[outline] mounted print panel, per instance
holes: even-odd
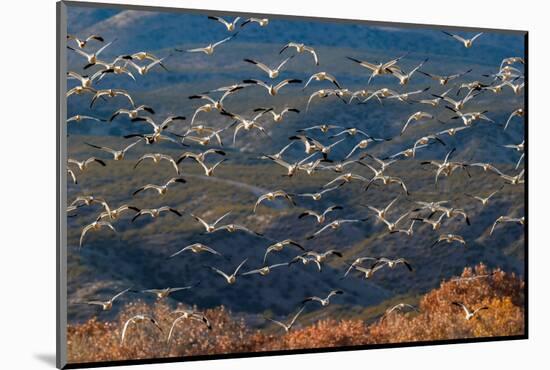
[[[65,2],[58,3],[59,144],[58,367],[75,367],[189,360],[527,338],[527,211],[526,194],[527,166],[526,32],[224,12]]]

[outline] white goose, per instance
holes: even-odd
[[[254,112],[261,112],[265,113],[269,113],[271,114],[273,118],[273,122],[278,123],[282,122],[285,115],[289,112],[300,113],[300,110],[296,109],[297,108],[286,107],[279,113],[276,112],[273,107],[269,108],[258,108],[254,109]]]
[[[287,200],[291,205],[295,206],[296,204],[293,198],[286,192],[282,190],[278,190],[270,192],[269,192],[260,196],[257,200],[254,206],[253,211],[255,213],[258,206],[265,200],[272,201],[276,199],[277,198],[283,198]]]
[[[482,32],[477,34],[472,37],[473,38],[467,39],[462,37],[455,34],[452,34],[448,32],[444,31],[441,31],[445,34],[459,41],[463,44],[465,48],[471,48],[473,44],[474,41],[484,33]]]
[[[204,324],[208,330],[212,329],[210,322],[204,314],[193,310],[177,310],[173,312],[180,314],[172,323],[167,339],[168,344],[173,336],[174,330],[176,326],[180,321],[185,320],[189,320],[196,321],[200,322]]]
[[[145,293],[152,294],[156,296],[157,300],[163,299],[167,297],[173,293],[176,292],[184,290],[188,290],[196,286],[197,285],[193,285],[189,286],[171,288],[170,287],[159,289],[149,289],[143,290],[140,292]]]
[[[130,144],[121,150],[115,150],[111,148],[107,147],[99,146],[93,144],[87,143],[86,142],[87,145],[105,152],[110,153],[113,155],[113,160],[117,161],[124,160],[127,151],[141,141],[142,140],[138,140]]]
[[[98,231],[102,229],[103,228],[108,228],[112,230],[112,231],[116,233],[116,230],[110,222],[104,221],[95,221],[90,224],[84,227],[82,230],[79,243],[79,246],[82,247],[85,235],[90,231]]]
[[[68,164],[75,164],[78,168],[80,172],[82,172],[86,171],[89,166],[94,163],[96,163],[104,167],[106,166],[105,162],[95,157],[91,157],[83,161],[79,161],[71,158],[68,158]]]
[[[316,296],[313,296],[305,298],[302,302],[302,304],[304,304],[308,302],[317,302],[321,304],[321,306],[325,307],[329,305],[330,303],[330,298],[335,295],[341,295],[345,293],[341,290],[332,290],[325,298],[321,298]]]
[[[273,96],[277,95],[280,89],[285,86],[289,84],[300,83],[302,83],[302,80],[298,79],[286,79],[281,81],[275,85],[271,84],[267,84],[266,82],[260,80],[254,79],[246,79],[242,82],[248,84],[253,84],[264,87],[267,91],[268,91],[269,95]]]
[[[99,118],[87,115],[80,115],[78,114],[68,118],[66,122],[68,123],[71,122],[80,122],[84,120],[91,120],[99,122],[105,122],[106,120]]]
[[[172,165],[172,166],[175,170],[177,175],[181,174],[180,173],[179,168],[175,160],[170,156],[165,154],[159,153],[148,153],[143,155],[139,158],[134,166],[135,170],[143,161],[147,159],[151,159],[152,160],[154,164],[158,164],[162,162],[163,160],[166,161]]]
[[[109,42],[96,51],[92,53],[87,53],[80,49],[75,49],[69,46],[66,47],[84,57],[87,61],[87,64],[82,69],[86,69],[96,64],[98,60],[98,56],[109,46],[113,43]]]
[[[299,219],[303,218],[307,216],[312,216],[316,218],[318,224],[322,224],[325,222],[327,214],[336,210],[342,210],[343,208],[342,206],[338,206],[334,205],[327,208],[321,213],[317,213],[317,212],[311,210],[307,210],[302,213],[298,216]]]
[[[288,324],[280,321],[269,318],[266,317],[265,319],[281,327],[285,330],[286,333],[289,333],[298,318],[305,308],[305,306],[302,306],[298,312],[294,315]]]
[[[121,339],[121,346],[124,342],[125,338],[128,327],[130,324],[134,324],[146,322],[152,323],[162,334],[162,329],[157,321],[151,316],[142,314],[139,314],[132,317],[125,322],[122,332]]]
[[[249,24],[254,23],[258,24],[260,27],[264,27],[268,25],[269,23],[269,19],[267,18],[259,18],[251,17],[242,22],[240,26],[241,28]]]
[[[238,34],[236,33],[215,43],[212,43],[204,47],[202,47],[191,49],[185,50],[188,52],[194,52],[192,53],[200,52],[204,53],[207,55],[213,55],[216,47],[230,40]],[[182,52],[184,51],[181,49],[175,49],[175,51]]]
[[[455,242],[457,242],[462,245],[466,246],[466,242],[462,236],[454,234],[443,234],[438,237],[438,239],[430,246],[433,247],[441,242],[445,242],[448,244]]]
[[[513,117],[517,116],[518,117],[523,117],[524,115],[524,109],[522,108],[518,108],[511,113],[504,126],[504,131],[507,128]]]
[[[143,111],[147,112],[151,114],[155,114],[155,111],[150,107],[145,105],[141,105],[133,109],[119,109],[113,113],[109,119],[109,122],[113,121],[116,117],[123,114],[128,116],[131,120],[132,119],[138,118],[139,114],[139,112]]]
[[[377,76],[387,74],[392,74],[392,71],[397,71],[402,72],[400,68],[397,66],[397,62],[402,59],[405,55],[396,58],[384,63],[380,63],[376,64],[365,61],[362,61],[348,56],[346,58],[352,61],[357,63],[361,66],[371,71],[371,75],[367,83],[368,85],[372,79]]]
[[[193,214],[191,214],[192,217],[201,224],[202,224],[205,229],[206,233],[210,233],[214,231],[218,223],[231,213],[231,210],[220,217],[213,223],[209,223],[204,220],[204,219]]]
[[[195,243],[190,245],[189,245],[170,255],[168,258],[172,258],[177,256],[186,251],[189,251],[193,253],[198,254],[206,252],[223,257],[222,254],[211,248],[201,243]]]
[[[139,188],[135,191],[133,192],[132,196],[136,196],[139,193],[146,190],[153,189],[151,190],[156,190],[160,196],[163,196],[167,194],[168,188],[170,185],[178,183],[184,184],[186,181],[185,179],[178,177],[174,177],[170,179],[163,185],[147,184]]]
[[[491,193],[486,197],[471,195],[466,193],[465,195],[466,195],[481,202],[482,206],[486,206],[489,202],[490,199],[500,191],[501,191],[503,187],[501,187],[501,188]]]
[[[106,301],[102,301],[96,300],[86,302],[86,304],[99,306],[101,307],[103,311],[109,311],[112,309],[114,301],[129,291],[132,288],[128,288],[121,291]]]
[[[525,225],[525,218],[523,217],[519,218],[515,218],[508,216],[500,216],[493,224],[493,225],[490,231],[490,235],[492,235],[497,225],[501,223],[515,223],[521,225]]]
[[[92,40],[100,42],[104,42],[104,38],[98,35],[94,34],[91,35],[83,39],[81,39],[73,35],[69,34],[67,36],[67,40],[74,40],[77,46],[82,49],[86,48],[87,44]]]
[[[173,213],[182,218],[182,214],[176,209],[169,206],[163,206],[159,208],[142,209],[132,218],[132,222],[133,222],[138,218],[141,216],[145,215],[149,215],[151,218],[155,218],[159,217],[162,213],[169,212]]]
[[[226,282],[231,285],[236,283],[237,275],[239,271],[247,261],[247,259],[244,259],[236,268],[233,272],[233,273],[229,275],[222,271],[216,268],[211,266],[206,266],[208,267],[218,274],[225,278]]]
[[[464,311],[465,315],[465,319],[469,321],[470,320],[475,317],[478,312],[482,310],[486,310],[490,308],[486,306],[480,307],[472,311],[462,303],[460,302],[452,302],[452,304],[462,308]]]
[[[90,104],[90,108],[92,108],[95,102],[98,98],[107,97],[113,98],[117,96],[122,96],[126,98],[130,103],[132,107],[135,107],[134,101],[130,95],[126,90],[120,89],[106,89],[104,90],[97,90],[94,95],[92,99]]]
[[[331,222],[323,227],[322,228],[306,238],[306,240],[310,240],[316,237],[322,233],[326,230],[339,230],[342,225],[350,223],[357,223],[366,221],[366,219],[339,219]]]
[[[236,30],[235,29],[237,23],[240,19],[240,17],[237,17],[235,18],[231,21],[227,21],[224,19],[220,17],[214,16],[208,16],[208,19],[217,21],[225,26],[228,32],[232,32]]]
[[[266,265],[258,269],[251,270],[243,273],[241,274],[242,276],[259,274],[261,276],[266,276],[271,273],[272,270],[279,267],[287,266],[290,264],[287,262],[283,263],[281,263],[270,265]]]
[[[337,189],[343,185],[344,183],[339,184],[333,187],[323,189],[318,192],[314,193],[305,193],[297,194],[297,196],[304,197],[308,197],[315,201],[318,201],[322,199],[323,195],[329,192],[331,192]]]
[[[244,59],[245,62],[255,65],[266,73],[267,73],[270,79],[274,79],[278,77],[280,73],[281,69],[289,60],[293,58],[292,56],[283,60],[279,65],[274,68],[271,68],[265,64],[252,59]]]
[[[306,83],[303,88],[304,90],[313,80],[318,81],[329,81],[335,85],[338,89],[341,89],[341,85],[340,85],[335,77],[327,72],[321,71],[323,72],[318,72],[310,76],[310,77]]]
[[[289,48],[294,48],[297,53],[300,54],[306,52],[308,52],[313,56],[315,64],[318,66],[319,64],[319,59],[315,49],[302,43],[290,42],[284,46],[283,47],[280,51],[279,54],[280,54],[284,51]]]
[[[265,264],[267,259],[267,255],[272,252],[278,252],[282,251],[285,246],[291,246],[289,245],[295,246],[300,249],[304,251],[306,250],[298,243],[291,239],[285,239],[285,240],[277,242],[269,246],[268,247],[264,255],[263,262]]]

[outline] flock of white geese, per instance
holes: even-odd
[[[317,265],[319,272],[328,259],[343,258],[343,251],[333,249],[318,252],[305,248],[304,241],[374,219],[390,233],[410,238],[423,223],[435,234],[432,248],[441,244],[468,245],[461,235],[440,231],[449,219],[458,218],[470,225],[470,219],[464,208],[453,206],[448,198],[435,201],[411,201],[414,208],[398,215],[392,214],[392,208],[398,199],[409,196],[409,190],[403,179],[389,173],[393,164],[410,158],[434,145],[445,145],[445,137],[458,135],[484,122],[504,131],[524,114],[524,107],[514,107],[507,120],[501,124],[494,122],[487,110],[473,111],[467,106],[481,94],[498,94],[506,88],[520,95],[524,86],[523,57],[506,57],[493,75],[485,75],[489,82],[474,81],[459,83],[454,82],[473,73],[471,69],[446,75],[430,74],[428,58],[407,72],[400,65],[408,54],[381,63],[348,56],[349,68],[364,68],[366,89],[350,92],[331,72],[319,70],[304,80],[298,78],[276,79],[293,58],[317,68],[322,65],[322,56],[313,46],[291,40],[276,51],[283,59],[271,64],[248,58],[243,61],[265,73],[266,80],[248,79],[188,97],[193,101],[203,102],[189,120],[179,115],[172,115],[161,121],[157,119],[155,110],[146,104],[137,105],[129,92],[119,88],[100,89],[97,84],[109,74],[137,81],[140,76],[166,68],[165,59],[144,51],[118,56],[111,61],[102,59],[104,51],[113,44],[97,34],[82,39],[69,34],[67,48],[82,59],[85,75],[69,70],[67,78],[79,82],[67,91],[66,96],[89,94],[91,108],[106,100],[121,96],[124,105],[106,119],[83,114],[67,117],[67,123],[115,121],[125,116],[133,122],[150,128],[150,133],[126,135],[126,139],[135,139],[130,144],[115,148],[86,143],[98,155],[85,159],[68,158],[67,174],[71,182],[78,185],[78,177],[91,166],[109,167],[107,158],[100,157],[102,153],[116,161],[127,160],[125,155],[137,145],[146,144],[155,149],[164,141],[182,146],[205,147],[203,151],[185,151],[177,158],[154,150],[137,158],[134,169],[150,161],[155,164],[166,162],[174,170],[164,184],[147,183],[135,190],[133,196],[161,196],[185,186],[187,180],[181,176],[180,162],[191,159],[204,170],[204,176],[215,176],[215,170],[229,159],[222,147],[222,134],[233,129],[233,146],[238,134],[269,136],[268,122],[281,123],[288,114],[305,114],[302,110],[289,105],[278,109],[269,106],[269,97],[281,94],[295,86],[307,87],[328,82],[327,86],[310,94],[304,111],[312,109],[313,103],[334,97],[349,105],[355,101],[363,105],[373,99],[381,104],[387,99],[430,109],[442,105],[455,114],[447,123],[458,122],[455,126],[418,138],[411,147],[379,159],[365,151],[372,143],[393,140],[371,136],[364,129],[325,123],[302,128],[292,134],[279,152],[261,158],[283,168],[281,174],[290,177],[303,173],[312,176],[321,171],[335,172],[334,179],[320,186],[316,192],[296,194],[279,188],[262,194],[250,208],[252,214],[259,213],[263,205],[281,199],[293,208],[303,199],[310,199],[321,204],[327,193],[342,191],[350,183],[360,184],[366,191],[373,184],[402,192],[383,206],[365,205],[365,217],[352,219],[331,217],[343,210],[342,206],[333,204],[316,210],[305,210],[297,218],[312,218],[318,227],[300,241],[284,239],[267,246],[262,265],[247,270],[245,258],[228,271],[206,264],[213,274],[231,285],[248,275],[264,276],[297,263]],[[133,213],[132,222],[141,217],[157,218],[165,214],[183,218],[185,212],[167,205],[144,210],[126,203],[114,209],[105,199],[86,194],[79,196],[67,206],[69,218],[81,207],[97,205],[102,209],[96,220],[82,228],[79,244],[83,248],[89,232],[117,232],[114,224],[123,213]],[[471,163],[453,160],[454,149],[450,149],[442,160],[421,161],[422,166],[433,169],[434,183],[459,171],[469,174],[477,167],[483,171],[479,176],[495,175],[501,179],[500,187],[487,194],[465,194],[482,207],[487,207],[504,186],[524,186],[524,170],[514,174],[506,174],[490,163]],[[206,58],[222,53],[248,27],[266,27],[270,24],[268,18],[228,19],[211,16],[204,22],[217,22],[230,34],[203,47],[173,50],[182,53],[204,53]],[[347,265],[343,278],[353,274],[369,279],[383,269],[390,270],[402,266],[413,272],[413,263],[405,259],[374,256],[356,256]],[[229,96],[237,95],[244,89],[257,89],[266,92],[266,107],[255,108],[253,117],[233,112],[225,102]],[[430,87],[408,92],[398,92],[388,87],[370,90],[370,82],[384,75],[394,77],[397,84],[405,89],[412,79],[427,78],[448,89],[440,94],[427,94]],[[337,289],[322,297],[305,297],[288,321],[265,318],[289,333],[307,305],[327,306],[345,292]],[[145,290],[124,289],[105,301],[93,300],[85,303],[109,310],[122,295],[133,293],[152,294],[161,300],[178,291],[192,289],[195,285]],[[242,225],[223,223],[230,212],[210,221],[199,215],[190,214],[206,233],[227,232],[244,232],[258,237],[262,235]],[[205,314],[194,309],[178,310],[166,337],[170,341],[179,322],[189,320],[200,322],[211,330],[212,326]],[[211,246],[195,242],[176,251],[166,258],[179,258],[188,253],[228,258]],[[440,121],[435,114],[421,108],[404,120],[399,137],[423,122]],[[163,331],[157,319],[146,313],[130,317],[122,328],[121,341],[122,345],[130,327],[147,323]],[[215,111],[233,122],[222,129],[195,123],[198,116]],[[504,214],[495,220],[490,230],[490,235],[507,225],[525,225],[524,217]],[[468,38],[443,31],[441,42],[459,42],[466,48],[472,48],[483,33]],[[298,254],[288,262],[268,264],[269,257],[284,249],[294,249]],[[471,320],[488,307],[467,307],[463,302],[448,302],[463,311],[465,320]],[[284,154],[292,145],[302,145],[304,158],[290,159]],[[419,311],[416,307],[401,302],[388,309],[384,317],[395,311]],[[333,159],[333,148],[351,144],[343,160]],[[524,141],[505,146],[522,154],[515,166],[518,170],[524,155]],[[188,125],[184,135],[178,135],[169,129],[177,125]],[[371,175],[356,173],[359,165]],[[222,158],[212,162],[210,158]]]

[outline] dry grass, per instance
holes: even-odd
[[[141,302],[128,304],[115,322],[100,322],[95,317],[85,323],[68,327],[68,346],[69,362],[84,362],[168,357],[311,348],[319,348],[373,344],[465,338],[517,335],[524,334],[524,283],[517,275],[495,270],[491,277],[459,282],[447,281],[421,298],[419,306],[420,313],[403,313],[395,312],[370,324],[362,320],[340,320],[324,319],[307,326],[299,327],[287,334],[277,331],[262,331],[249,328],[242,319],[237,319],[222,306],[204,311],[212,324],[212,330],[208,330],[202,323],[191,321],[180,321],[171,342],[167,343],[166,338],[172,322],[177,316],[169,306],[161,302],[151,305]],[[153,326],[145,323],[129,327],[124,345],[120,343],[121,332],[124,322],[130,317],[139,313],[150,314],[156,318],[163,329],[162,333]],[[462,309],[452,305],[452,301],[460,301],[473,308],[485,305],[490,308],[469,321],[465,321]],[[488,269],[483,265],[464,269],[462,278],[489,274]]]

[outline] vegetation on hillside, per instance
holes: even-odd
[[[95,317],[82,324],[68,327],[68,358],[73,363],[134,359],[205,355],[229,353],[333,347],[417,341],[519,335],[524,334],[524,281],[513,273],[506,273],[498,269],[491,271],[481,263],[474,268],[465,268],[459,280],[443,281],[439,287],[424,295],[418,303],[418,312],[400,312],[396,310],[390,314],[379,317],[369,323],[360,319],[342,320],[324,319],[308,324],[297,322],[296,327],[288,333],[277,327],[268,326],[265,330],[251,329],[242,318],[237,318],[222,306],[204,311],[212,326],[211,331],[200,321],[181,320],[174,331],[171,341],[167,343],[167,336],[173,321],[178,315],[173,308],[162,302],[151,305],[141,302],[129,303],[114,322],[101,322]],[[125,341],[121,345],[121,332],[126,320],[136,314],[149,314],[159,322],[162,332],[148,322],[129,326]],[[484,306],[489,307],[470,320],[466,320],[462,309],[452,304],[456,300],[473,309]]]

